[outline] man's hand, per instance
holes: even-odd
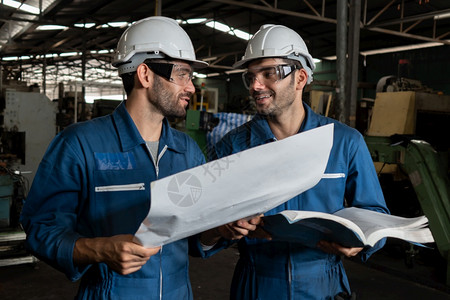
[[[364,249],[362,247],[348,248],[342,246],[338,244],[333,242],[328,242],[323,240],[318,242],[317,247],[323,251],[327,253],[338,255],[343,255],[347,257],[351,257],[355,256]]]
[[[75,245],[73,256],[74,263],[78,265],[82,265],[101,262],[105,263],[113,270],[120,274],[125,275],[138,271],[148,260],[151,256],[157,254],[161,247],[147,248],[133,242],[133,235],[117,235],[111,237],[89,238],[82,238],[78,239]]]
[[[240,239],[245,236],[248,236],[254,238],[263,238],[270,239],[270,235],[261,228],[263,215],[259,215],[250,219],[241,219],[237,221],[229,223],[207,231],[203,233],[200,238],[202,243],[205,245],[214,245],[222,237],[229,240],[236,240]]]

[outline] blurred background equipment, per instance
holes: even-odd
[[[52,102],[44,95],[34,91],[34,87],[27,87],[15,82],[9,82],[0,93],[0,105],[2,112],[2,117],[0,127],[0,248],[0,266],[24,263],[32,263],[37,260],[27,253],[24,247],[25,234],[20,227],[19,219],[22,206],[39,164],[50,142],[56,134],[56,123],[57,103]]]

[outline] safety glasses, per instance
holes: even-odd
[[[181,86],[185,86],[192,80],[193,76],[193,71],[191,67],[185,65],[181,65],[168,63],[146,62],[144,63],[156,74],[162,77],[171,82]]]
[[[278,65],[274,66],[268,66],[257,68],[252,68],[243,73],[242,76],[246,89],[250,89],[250,87],[256,79],[260,84],[266,85],[275,83],[282,80],[291,74],[294,70],[302,68],[300,66],[294,65]]]

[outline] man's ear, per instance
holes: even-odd
[[[296,89],[301,90],[305,87],[306,83],[307,83],[308,75],[305,69],[301,68],[303,69],[298,70],[298,72],[296,72],[296,80],[297,86],[296,84]]]
[[[146,64],[142,63],[137,68],[136,74],[137,79],[137,83],[144,88],[147,88],[151,86],[151,82],[153,78],[153,74],[150,69]]]

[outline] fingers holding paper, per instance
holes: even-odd
[[[338,255],[343,255],[347,257],[351,257],[356,256],[359,252],[363,250],[363,248],[361,247],[347,248],[339,244],[332,242],[328,242],[323,240],[318,242],[317,247],[323,251],[327,253]]]
[[[81,238],[76,241],[73,256],[75,264],[79,265],[83,265],[102,262],[107,264],[110,268],[120,274],[125,275],[135,272],[142,268],[151,257],[159,252],[160,247],[150,248],[146,248],[134,242],[134,235],[117,235],[110,237],[86,238]]]
[[[221,238],[232,240],[238,240],[245,236],[253,238],[260,238],[271,239],[270,235],[265,231],[261,228],[263,215],[259,215],[254,217],[242,219],[229,223],[207,231],[201,234],[201,239],[202,243],[206,245],[210,245],[215,243]]]
[[[240,239],[245,236],[255,235],[258,232],[262,230],[259,225],[262,223],[262,215],[260,215],[255,217],[242,219],[219,227],[218,229],[220,233],[223,238],[231,240],[235,240]],[[252,236],[255,237],[257,236]]]

